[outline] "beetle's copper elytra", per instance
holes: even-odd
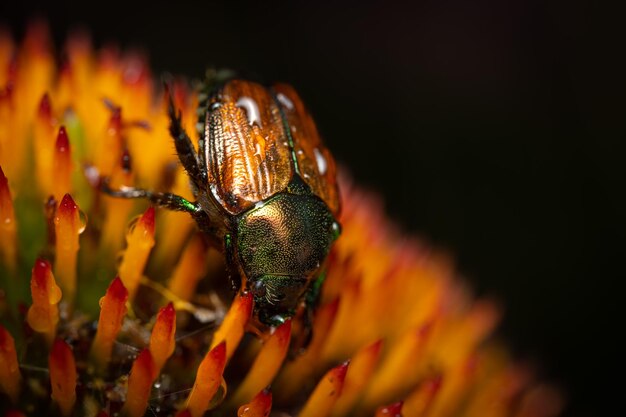
[[[197,201],[192,202],[176,195],[139,189],[111,190],[104,181],[104,190],[112,195],[127,198],[147,198],[158,206],[189,212],[200,227],[225,254],[231,270],[239,276],[233,279],[233,286],[238,290],[251,292],[254,296],[256,317],[264,324],[275,325],[294,315],[297,308],[304,304],[309,314],[319,291],[325,261],[333,241],[338,237],[340,228],[336,219],[340,210],[335,161],[321,140],[314,122],[295,91],[289,85],[277,84],[268,88],[254,82],[234,79],[200,95],[199,148],[197,152],[184,129],[171,101],[169,106],[170,130],[180,160],[190,177]]]

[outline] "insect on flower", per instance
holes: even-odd
[[[291,317],[302,304],[306,309],[305,320],[309,320],[324,277],[324,263],[333,242],[340,235],[340,226],[336,219],[340,209],[334,159],[322,142],[312,119],[297,94],[290,86],[278,84],[268,88],[251,81],[232,79],[218,84],[209,91],[209,80],[200,97],[198,127],[200,139],[198,152],[182,126],[180,113],[176,113],[171,96],[169,103],[170,132],[179,158],[189,177],[197,202],[189,201],[177,195],[127,187],[115,191],[104,181],[103,190],[111,195],[126,198],[145,198],[158,206],[189,213],[198,225],[225,254],[235,290],[249,292],[254,296],[256,318],[263,324],[276,325]]]

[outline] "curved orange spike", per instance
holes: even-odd
[[[0,252],[3,262],[13,271],[15,270],[17,259],[16,243],[17,229],[13,202],[7,179],[1,167],[0,168]]]
[[[337,401],[333,409],[332,417],[347,415],[356,403],[371,377],[379,360],[382,347],[382,339],[378,341],[366,346],[358,351],[350,361],[350,366],[344,384],[341,397]]]
[[[72,192],[71,178],[72,172],[72,165],[71,150],[68,135],[65,127],[61,125],[57,135],[53,157],[53,162],[52,173],[53,177],[52,186],[52,193],[57,201],[61,199],[63,195]]]
[[[32,270],[31,283],[31,292],[33,303],[29,309],[27,315],[27,320],[30,327],[34,330],[45,335],[49,343],[52,343],[56,332],[56,327],[59,320],[59,313],[57,305],[61,299],[62,293],[56,283],[53,275],[51,271],[51,265],[47,260],[37,259]]]
[[[155,379],[166,361],[174,351],[175,347],[176,319],[176,313],[171,301],[168,305],[160,309],[153,329],[151,335],[149,348],[154,361]]]
[[[37,116],[35,120],[33,132],[33,145],[36,150],[34,153],[35,159],[35,167],[39,188],[45,196],[49,195],[52,191],[53,177],[53,169],[54,151],[56,135],[55,129],[57,122],[53,115],[52,107],[48,93],[45,93],[40,100]]]
[[[324,377],[320,381],[300,412],[298,417],[324,417],[329,415],[332,408],[337,400],[340,396],[347,371],[349,363],[346,362],[328,371]]]
[[[128,298],[128,293],[120,278],[116,277],[109,286],[104,297],[100,298],[100,303],[101,309],[96,334],[91,349],[91,353],[100,368],[104,368],[109,362],[114,343],[117,337],[127,310],[126,305]]]
[[[73,199],[69,194],[65,194],[58,207],[54,220],[56,241],[55,242],[55,267],[54,271],[64,295],[69,304],[72,305],[75,296],[77,276],[77,256],[79,248],[79,236],[83,229],[80,219],[79,209]]]
[[[434,400],[442,385],[443,378],[439,375],[423,382],[411,393],[406,398],[403,408],[407,416],[425,416]]]
[[[304,383],[315,371],[315,368],[319,360],[320,353],[330,329],[331,329],[339,307],[339,299],[335,299],[333,302],[320,306],[315,315],[313,326],[314,330],[311,342],[305,351],[299,356],[284,365],[274,384],[277,402],[284,402],[301,390]]]
[[[0,390],[7,394],[13,403],[17,402],[20,393],[21,381],[22,380],[16,353],[14,340],[11,334],[0,324]]]
[[[147,408],[155,372],[153,359],[150,353],[149,349],[143,349],[133,363],[128,380],[128,388],[126,397],[126,401],[122,409],[122,413],[130,417],[143,417]]]
[[[228,361],[238,346],[241,339],[244,333],[245,327],[251,316],[253,300],[251,294],[248,293],[237,296],[226,315],[222,323],[215,333],[210,347],[213,348],[223,341],[226,341],[226,346],[227,352],[226,357]]]
[[[49,363],[50,379],[52,391],[51,397],[58,405],[63,415],[68,416],[72,413],[76,400],[76,388],[77,374],[74,356],[72,350],[68,344],[62,340],[56,339],[49,356]]]
[[[198,282],[206,273],[207,269],[207,249],[200,236],[195,234],[186,246],[175,268],[171,278],[168,283],[168,289],[179,298],[188,302],[192,297]]]
[[[290,342],[292,323],[290,319],[275,330],[267,340],[257,355],[253,365],[233,396],[231,402],[236,405],[249,401],[260,390],[270,384],[278,372],[286,356]]]
[[[211,400],[218,390],[222,381],[222,376],[226,362],[226,342],[222,342],[209,351],[205,356],[199,366],[193,388],[187,400],[186,407],[189,411],[192,417],[201,417],[208,408]]]
[[[402,410],[403,403],[404,402],[400,401],[386,406],[382,406],[377,409],[375,413],[375,417],[403,417]]]
[[[123,259],[118,270],[118,274],[128,291],[129,301],[133,300],[139,285],[150,252],[155,243],[154,239],[155,225],[155,211],[154,207],[149,207],[139,218],[135,224],[127,234],[127,247],[124,252]]]
[[[249,403],[243,405],[238,409],[237,414],[238,417],[268,417],[272,407],[272,394],[270,388],[262,389]]]

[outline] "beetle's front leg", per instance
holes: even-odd
[[[202,189],[206,183],[207,179],[206,169],[203,165],[202,160],[197,153],[191,140],[182,125],[181,113],[176,111],[171,94],[170,95],[168,105],[168,114],[170,121],[170,134],[174,140],[175,147],[180,161],[190,177],[197,189]]]
[[[180,196],[170,193],[154,192],[139,188],[123,186],[118,189],[114,189],[110,187],[108,178],[105,178],[101,184],[101,191],[113,197],[131,199],[147,199],[157,206],[167,208],[176,211],[184,211],[193,214],[200,210],[200,208],[196,203],[191,202]]]

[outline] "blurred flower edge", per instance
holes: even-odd
[[[312,340],[303,352],[290,353],[290,342],[304,333],[299,317],[269,331],[255,332],[250,323],[252,300],[246,295],[231,296],[222,256],[211,249],[188,215],[148,207],[147,202],[114,199],[97,192],[97,179],[106,175],[114,186],[138,186],[192,197],[184,171],[180,168],[168,130],[164,95],[143,56],[109,47],[95,52],[85,34],[71,36],[59,55],[53,52],[45,23],[33,23],[19,45],[4,31],[0,37],[0,412],[12,416],[54,413],[61,415],[185,415],[199,417],[209,410],[216,415],[264,416],[277,411],[303,416],[380,415],[427,416],[558,416],[563,404],[562,396],[551,386],[534,380],[531,370],[512,361],[506,349],[490,336],[498,320],[499,310],[490,301],[474,300],[457,278],[450,260],[399,230],[385,218],[380,199],[358,188],[344,173],[341,179],[343,233],[331,252],[326,280],[314,319]],[[189,134],[194,133],[197,99],[187,80],[175,78],[171,93]]]

